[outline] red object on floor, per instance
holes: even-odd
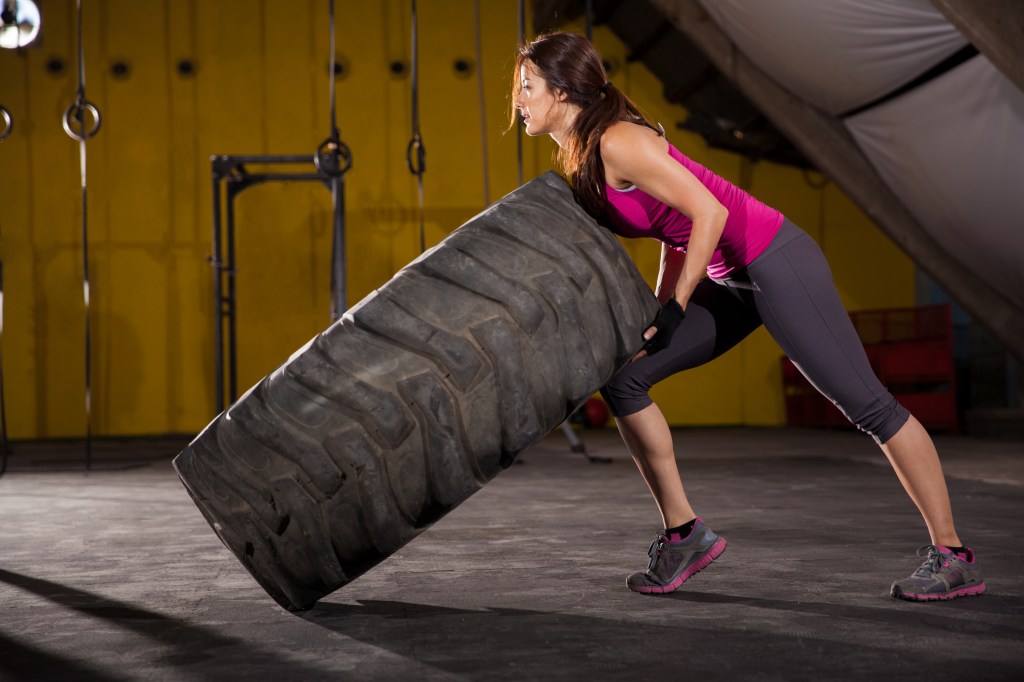
[[[586,425],[589,428],[603,428],[607,423],[610,416],[608,409],[604,402],[600,398],[592,397],[587,402],[585,407]]]
[[[879,379],[908,410],[928,429],[957,431],[958,423],[951,305],[947,304],[930,306],[862,311],[849,315],[863,343],[870,363]],[[782,357],[782,380],[788,426],[852,427],[843,414],[810,384],[788,358]]]

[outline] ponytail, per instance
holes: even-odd
[[[620,121],[626,121],[656,129],[623,92],[614,87],[609,80],[599,90],[599,96],[591,106],[583,108],[575,121],[571,131],[569,144],[558,152],[558,162],[573,188],[579,202],[594,217],[602,217],[606,210],[606,186],[603,160],[600,154],[600,139],[610,126]]]
[[[606,203],[604,168],[600,153],[600,138],[610,126],[620,121],[629,121],[658,131],[629,98],[609,81],[600,55],[589,40],[577,34],[558,32],[543,35],[521,47],[515,65],[513,77],[513,103],[520,93],[519,71],[524,62],[530,61],[552,89],[566,95],[566,101],[579,107],[580,112],[556,156],[557,164],[572,187],[580,204],[592,215],[599,218],[604,215]],[[513,107],[510,124],[515,125],[518,117]]]

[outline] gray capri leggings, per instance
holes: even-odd
[[[762,324],[806,378],[842,411],[849,420],[880,443],[888,441],[907,421],[910,413],[883,387],[871,368],[861,342],[835,288],[830,269],[816,241],[787,219],[769,246],[753,263],[724,281],[702,280],[686,306],[686,314],[667,348],[627,365],[600,391],[613,415],[619,417],[638,412],[653,403],[647,392],[655,383],[678,372],[705,364],[735,346]]]

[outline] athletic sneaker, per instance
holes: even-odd
[[[658,535],[649,549],[650,562],[647,572],[635,572],[627,578],[627,586],[633,591],[648,594],[661,594],[673,592],[692,576],[710,564],[725,550],[727,543],[726,539],[716,534],[698,516],[692,530],[687,537],[674,542],[662,533]]]
[[[912,576],[894,583],[891,588],[891,597],[917,601],[946,600],[961,597],[980,595],[986,589],[974,551],[968,548],[966,556],[952,553],[949,548],[939,545],[925,545],[917,550],[917,556],[926,556],[925,560]]]

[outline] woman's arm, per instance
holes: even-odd
[[[692,222],[691,234],[685,255],[677,250],[663,247],[661,269],[656,293],[661,301],[673,296],[684,310],[696,286],[706,273],[706,269],[723,231],[728,212],[696,177],[667,153],[667,141],[646,127],[621,121],[610,127],[602,137],[600,144],[607,181],[617,186],[632,183],[653,197],[686,215]]]
[[[662,242],[660,265],[655,294],[659,302],[664,305],[670,298],[674,297],[676,284],[678,283],[682,270],[686,254]]]

